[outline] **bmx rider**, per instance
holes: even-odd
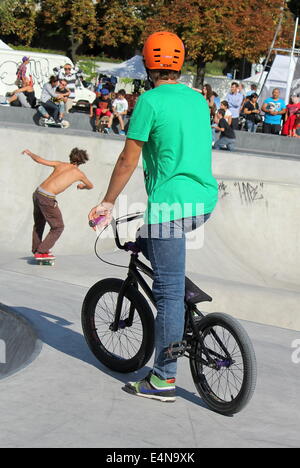
[[[148,203],[144,224],[137,239],[144,254],[150,261],[154,274],[153,292],[156,303],[157,315],[155,326],[155,355],[153,369],[145,378],[137,382],[128,382],[123,389],[127,392],[138,396],[171,402],[175,401],[177,366],[177,358],[171,358],[167,352],[171,343],[182,341],[184,329],[185,265],[186,251],[185,234],[197,228],[208,219],[217,202],[218,188],[217,183],[212,174],[211,161],[211,149],[212,141],[209,106],[203,96],[185,85],[178,82],[185,55],[184,46],[179,37],[172,33],[164,31],[152,34],[145,42],[143,53],[146,69],[153,85],[153,89],[141,95],[138,100],[132,116],[124,148],[114,168],[107,192],[101,204],[92,209],[89,215],[90,221],[103,213],[106,217],[106,224],[110,222],[112,210],[117,198],[131,177],[138,164],[141,152],[143,152],[143,162]],[[194,109],[190,113],[180,112],[182,108]]]

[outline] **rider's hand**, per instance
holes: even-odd
[[[103,201],[98,205],[93,208],[90,212],[88,216],[89,221],[93,220],[97,218],[102,215],[105,217],[100,223],[93,227],[94,230],[96,230],[97,226],[103,228],[111,223],[112,219],[112,212],[114,205],[111,203],[105,202]]]

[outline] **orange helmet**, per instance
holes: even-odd
[[[176,34],[165,31],[154,33],[148,37],[144,45],[143,54],[146,68],[152,70],[165,69],[175,71],[180,71],[184,63],[185,53],[184,45],[180,38]]]

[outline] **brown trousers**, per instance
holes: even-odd
[[[34,210],[33,215],[34,219],[34,223],[32,241],[32,250],[33,254],[37,253],[48,253],[61,235],[64,229],[64,225],[61,212],[58,206],[58,204],[55,198],[49,197],[41,193],[38,190],[33,193],[33,200]],[[44,240],[42,240],[46,223],[50,224],[50,231]]]

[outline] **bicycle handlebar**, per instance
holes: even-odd
[[[122,245],[120,241],[118,230],[118,225],[121,224],[133,221],[133,220],[143,218],[144,214],[140,212],[134,214],[126,215],[116,219],[112,218],[112,220],[110,224],[113,230],[116,246],[121,250],[131,251],[134,253],[138,253],[139,251],[135,246],[135,242],[126,242]],[[97,226],[106,216],[101,215],[94,219],[89,221],[89,226],[93,227]]]

